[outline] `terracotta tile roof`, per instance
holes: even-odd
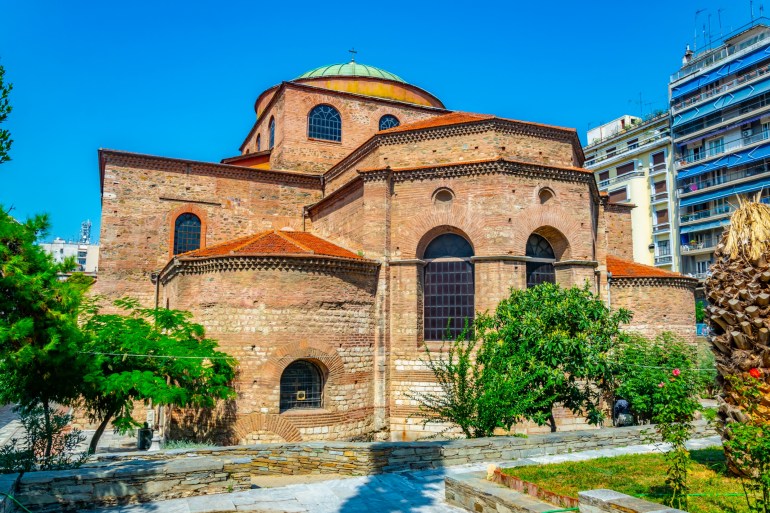
[[[490,115],[477,114],[461,112],[454,112],[438,116],[411,123],[400,125],[396,127],[382,131],[382,133],[392,133],[430,128],[466,123],[480,121],[494,118],[496,116]]]
[[[487,114],[482,114],[462,112],[452,112],[446,114],[415,122],[402,125],[379,132],[382,133],[393,133],[452,125],[494,119],[543,127],[572,132],[576,132],[574,129],[539,123],[510,119]]]
[[[667,271],[650,266],[623,259],[608,254],[607,259],[607,268],[608,272],[612,273],[612,278],[687,278],[681,274]]]
[[[309,233],[303,232],[276,230],[271,230],[228,241],[201,249],[177,255],[186,258],[201,258],[232,255],[317,255],[364,260],[363,257]]]

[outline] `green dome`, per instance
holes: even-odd
[[[356,77],[364,77],[385,79],[399,82],[406,83],[403,79],[396,75],[387,71],[374,67],[351,61],[347,63],[322,66],[304,73],[295,79],[296,80],[315,78],[347,76]]]

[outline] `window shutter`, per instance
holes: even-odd
[[[663,152],[659,152],[652,155],[652,161],[653,165],[656,165],[665,163],[665,153]]]
[[[666,192],[667,190],[666,184],[665,180],[660,182],[656,182],[654,185],[655,193],[659,193]]]
[[[609,202],[615,203],[627,200],[627,190],[624,188],[609,193]]]
[[[669,219],[668,211],[667,209],[665,210],[656,211],[656,216],[657,224],[661,224],[668,223]]]
[[[630,163],[625,164],[616,168],[617,172],[617,176],[621,176],[629,173],[634,171],[635,167],[634,163],[630,161]]]

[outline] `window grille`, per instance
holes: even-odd
[[[526,256],[541,259],[547,259],[551,261],[545,261],[527,262],[526,266],[527,282],[527,288],[533,287],[542,283],[555,283],[555,269],[553,263],[555,260],[555,255],[553,249],[548,241],[543,237],[536,234],[531,234],[528,240],[526,248]]]
[[[396,127],[400,125],[399,121],[394,115],[386,114],[380,118],[379,125],[379,130],[384,130]]]
[[[269,148],[267,149],[273,149],[275,141],[275,122],[274,118],[271,118],[269,125]]]
[[[339,112],[334,108],[328,105],[318,105],[312,109],[308,117],[308,137],[318,139],[341,142],[341,118]]]
[[[424,270],[423,294],[424,340],[444,340],[447,336],[453,339],[461,334],[466,325],[473,321],[475,310],[475,295],[474,266],[469,260],[473,255],[473,250],[469,242],[456,234],[444,234],[434,239],[426,249],[423,258],[429,261]]]
[[[321,373],[313,363],[301,359],[290,364],[283,372],[280,382],[280,412],[298,408],[320,408],[322,401],[322,392],[323,386]]]
[[[200,249],[201,233],[201,221],[196,215],[189,213],[185,213],[178,216],[175,222],[173,255],[195,250]]]

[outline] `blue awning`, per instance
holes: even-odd
[[[675,87],[671,90],[672,99],[675,99],[709,84],[717,81],[724,77],[748,67],[760,61],[770,55],[770,46],[766,46],[752,52],[741,58],[728,63],[718,68]]]
[[[762,82],[750,85],[721,95],[715,99],[704,104],[674,115],[672,127],[703,117],[726,107],[757,96],[770,90],[770,77],[766,77]]]
[[[705,173],[709,171],[721,168],[731,168],[743,164],[751,163],[753,161],[758,161],[770,156],[770,142],[753,148],[726,155],[711,161],[683,170],[677,174],[677,180],[680,180]]]
[[[725,188],[701,195],[685,198],[680,200],[680,207],[683,207],[706,202],[715,199],[726,197],[734,194],[738,194],[760,190],[764,188],[770,188],[770,179],[764,179],[762,180],[745,184],[737,185],[731,188]]]
[[[706,230],[715,228],[723,226],[730,223],[730,217],[721,219],[687,226],[680,227],[679,234],[684,234],[692,232]]]

